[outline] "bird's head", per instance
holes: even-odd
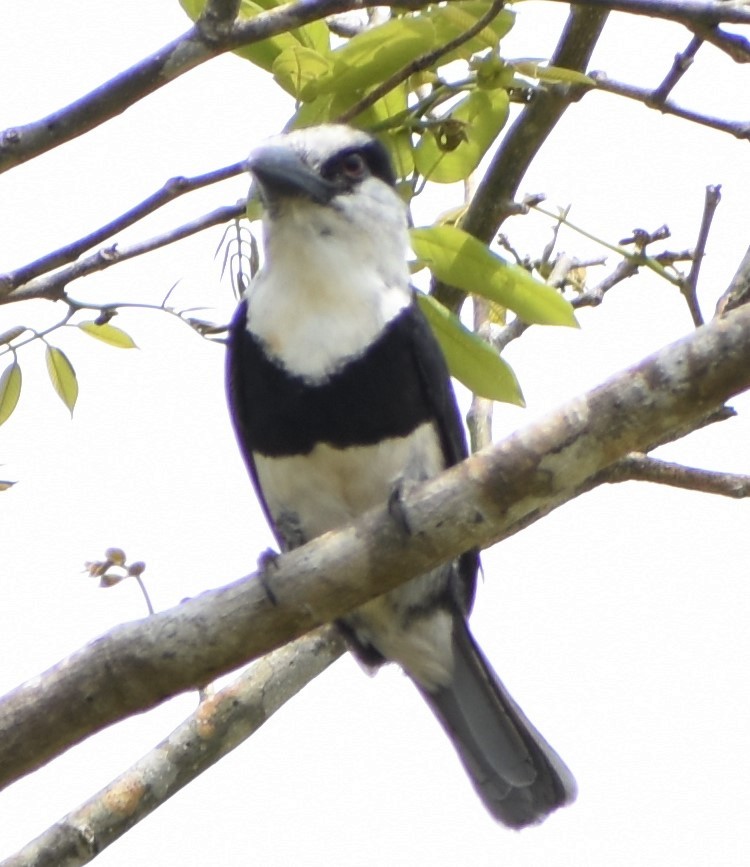
[[[267,242],[289,226],[297,232],[305,229],[322,238],[353,239],[357,234],[376,235],[398,235],[401,243],[406,231],[406,209],[395,188],[396,178],[388,155],[383,145],[369,134],[347,126],[330,124],[290,132],[272,138],[251,153],[248,164],[258,186],[264,208]]]

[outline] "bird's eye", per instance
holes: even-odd
[[[367,164],[363,156],[358,151],[353,151],[344,155],[340,160],[339,167],[341,174],[352,180],[358,180],[364,177],[367,172]]]

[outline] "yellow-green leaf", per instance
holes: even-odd
[[[47,346],[46,353],[47,368],[50,380],[56,392],[68,409],[72,414],[78,395],[78,382],[73,366],[63,351],[55,347]]]
[[[297,98],[307,101],[314,99],[317,80],[326,74],[332,66],[330,59],[314,50],[301,45],[295,44],[283,50],[274,60],[272,70],[274,77],[281,87]]]
[[[491,346],[465,327],[456,316],[431,296],[418,292],[418,302],[433,330],[444,354],[451,373],[475,394],[491,399],[523,406],[524,402],[519,384],[512,369]]]
[[[115,347],[127,349],[132,348],[137,348],[135,343],[128,333],[119,328],[108,323],[102,324],[98,324],[93,321],[86,321],[78,324],[80,330],[101,341]]]
[[[436,278],[446,283],[500,304],[512,310],[527,323],[578,327],[573,308],[555,289],[538,281],[522,268],[507,263],[477,239],[455,226],[444,225],[430,228],[413,229],[411,233],[412,248],[418,257],[427,263]]]
[[[424,132],[415,152],[415,161],[418,171],[428,180],[440,183],[451,183],[465,179],[473,172],[506,123],[509,110],[509,97],[504,89],[473,91],[444,117],[445,125]],[[453,130],[455,137],[446,134],[445,129]]]
[[[382,81],[434,46],[435,33],[432,23],[424,17],[403,16],[391,19],[380,26],[365,31],[352,38],[343,46],[331,53],[334,62],[331,72],[318,83],[318,92],[350,93],[354,91],[361,91]]]
[[[472,0],[472,2],[450,3],[439,6],[434,6],[420,14],[430,19],[435,27],[436,45],[444,44],[469,30],[488,10],[488,3],[484,0]],[[458,58],[468,58],[478,52],[497,48],[500,40],[512,28],[515,18],[514,13],[504,8],[481,32],[440,59],[441,66]]]
[[[15,409],[20,395],[22,384],[22,376],[20,367],[17,361],[14,360],[3,372],[0,378],[0,426],[8,419]]]

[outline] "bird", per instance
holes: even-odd
[[[254,149],[247,162],[262,204],[264,262],[244,294],[228,329],[226,373],[228,405],[235,433],[259,502],[282,552],[346,524],[373,506],[395,503],[404,487],[426,480],[468,457],[464,429],[444,357],[417,303],[410,277],[407,209],[398,192],[392,163],[384,144],[370,133],[340,124],[325,124],[276,135]],[[389,661],[399,665],[421,694],[450,739],[480,799],[495,820],[515,830],[538,823],[577,796],[573,774],[519,708],[490,665],[467,626],[480,566],[478,551],[470,549],[455,560],[412,579],[341,618],[336,624],[356,658],[370,671]]]

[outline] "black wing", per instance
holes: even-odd
[[[226,389],[230,414],[237,441],[259,502],[269,526],[273,531],[279,545],[284,546],[276,531],[274,521],[263,494],[258,478],[251,446],[252,401],[246,393],[245,380],[245,372],[254,363],[253,358],[248,356],[247,308],[246,298],[238,305],[229,327],[227,346],[226,371]]]
[[[414,364],[420,375],[423,389],[432,408],[432,416],[438,429],[447,466],[452,466],[467,457],[468,451],[464,429],[444,355],[429,324],[414,299],[412,308]],[[459,586],[453,588],[459,605],[464,613],[468,613],[473,603],[480,562],[478,550],[472,549],[459,556],[457,574]]]

